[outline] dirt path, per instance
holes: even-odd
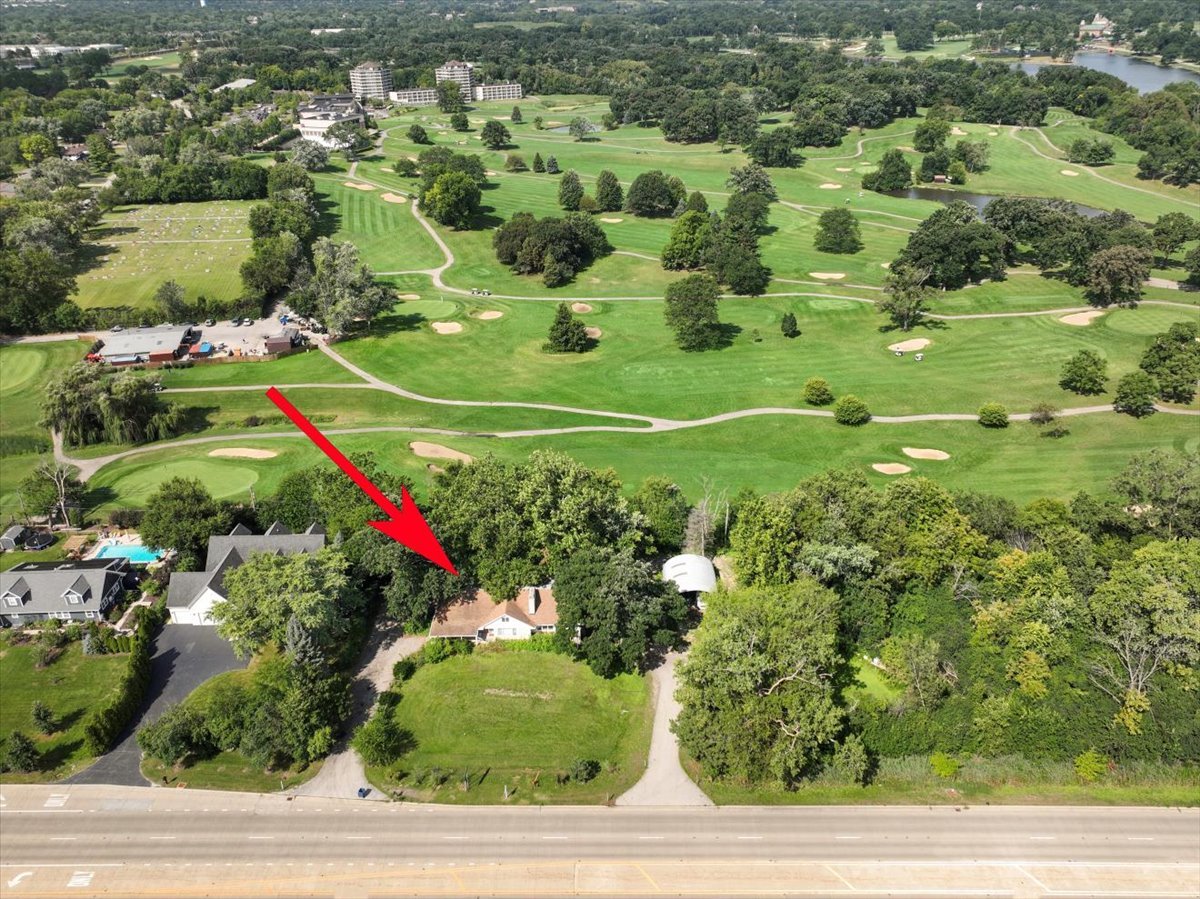
[[[676,682],[674,669],[681,656],[671,653],[651,674],[654,709],[653,731],[646,770],[636,784],[616,799],[616,806],[653,806],[657,807],[712,806],[712,801],[686,774],[680,762],[678,742],[669,725],[680,713],[680,703],[675,699]]]
[[[392,669],[397,660],[421,650],[426,636],[404,636],[399,625],[393,622],[376,628],[364,649],[351,689],[352,709],[346,724],[346,733],[350,734],[369,718],[379,695],[391,686],[393,678]],[[315,777],[291,791],[293,795],[348,799],[357,799],[359,787],[369,786],[362,760],[344,739],[326,760]],[[373,789],[366,799],[386,801],[388,797]]]

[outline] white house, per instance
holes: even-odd
[[[482,642],[494,640],[526,639],[538,633],[554,633],[557,625],[557,608],[551,585],[521,588],[515,599],[497,603],[487,591],[479,590],[470,598],[465,598],[439,611],[431,625],[429,637],[462,638]]]
[[[296,534],[276,521],[263,535],[255,535],[246,527],[238,524],[228,536],[215,535],[210,538],[205,569],[198,572],[176,572],[171,575],[167,603],[172,622],[180,624],[213,625],[212,609],[226,598],[223,581],[225,573],[241,565],[254,553],[267,553],[281,555],[318,552],[325,545],[325,533],[319,525],[313,524],[302,534]]]

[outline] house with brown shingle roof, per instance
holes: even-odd
[[[525,639],[539,633],[554,633],[557,625],[557,607],[551,585],[522,588],[514,599],[498,602],[487,592],[480,589],[471,597],[466,597],[440,610],[435,616],[429,631],[429,637],[462,638],[482,642],[496,640]]]

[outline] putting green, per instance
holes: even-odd
[[[213,447],[201,446],[186,457],[151,463],[135,463],[122,475],[109,483],[110,488],[120,496],[124,504],[135,505],[145,502],[163,482],[176,477],[198,479],[216,499],[225,499],[244,495],[259,481],[260,471],[246,464],[244,460],[215,458],[204,455]]]

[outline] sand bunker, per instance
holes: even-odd
[[[346,187],[364,191],[372,191],[376,189],[373,186],[359,182],[350,181],[346,181],[341,184]]]
[[[836,167],[836,171],[840,173],[845,173],[853,171],[853,167]]]
[[[613,224],[624,222],[622,218],[601,218],[600,221],[604,223]]]
[[[871,467],[876,471],[882,474],[889,475],[900,475],[908,473],[912,470],[909,466],[898,463],[874,463]]]
[[[950,458],[950,454],[936,449],[903,447],[902,452],[907,456],[917,459],[943,461]]]
[[[819,185],[820,189],[825,189],[830,190],[835,189],[839,189],[843,186],[841,184],[830,182],[826,182]]]
[[[432,329],[438,334],[442,335],[460,333],[463,329],[462,323],[453,322],[440,322],[436,321],[431,323]]]
[[[999,132],[995,131],[989,131],[988,134],[990,136],[999,136]]]
[[[1078,172],[1071,170],[1067,170],[1065,169],[1060,171],[1060,174],[1065,176],[1074,177],[1078,176]]]
[[[914,153],[918,152],[914,147],[910,146],[898,146],[897,149],[906,152]]]
[[[904,352],[921,350],[931,344],[931,340],[924,338],[915,338],[889,345],[888,349],[895,352],[896,351]]]
[[[224,457],[233,458],[256,459],[260,460],[273,458],[278,455],[276,452],[262,449],[244,448],[221,448],[212,450],[207,454],[211,457]]]
[[[407,197],[388,192],[381,195],[381,199],[390,203],[403,204],[408,202]]]
[[[885,262],[880,264],[881,267],[885,269],[890,269],[891,265],[891,262]]]
[[[810,276],[819,280],[840,280],[846,277],[846,273],[834,272],[809,272]]]
[[[418,457],[445,460],[454,460],[469,463],[473,461],[473,457],[467,454],[439,444],[419,441],[409,443],[410,450]]]
[[[1106,314],[1104,310],[1092,310],[1084,312],[1075,313],[1060,317],[1058,320],[1065,324],[1076,326],[1085,326],[1090,324],[1093,320]]]
[[[588,327],[584,330],[587,336],[592,339],[599,339],[602,335],[602,330],[597,327]]]
[[[496,310],[488,310],[479,313],[477,317],[481,320],[488,321],[501,318],[504,314],[502,311]]]
[[[585,314],[593,311],[593,307],[586,303],[576,302],[571,305],[572,311],[576,313]]]
[[[421,299],[420,295],[415,293],[408,293],[404,294],[399,294],[397,299],[406,300],[417,300]]]
[[[953,136],[967,136],[968,133],[957,126],[953,126],[950,133]]]

